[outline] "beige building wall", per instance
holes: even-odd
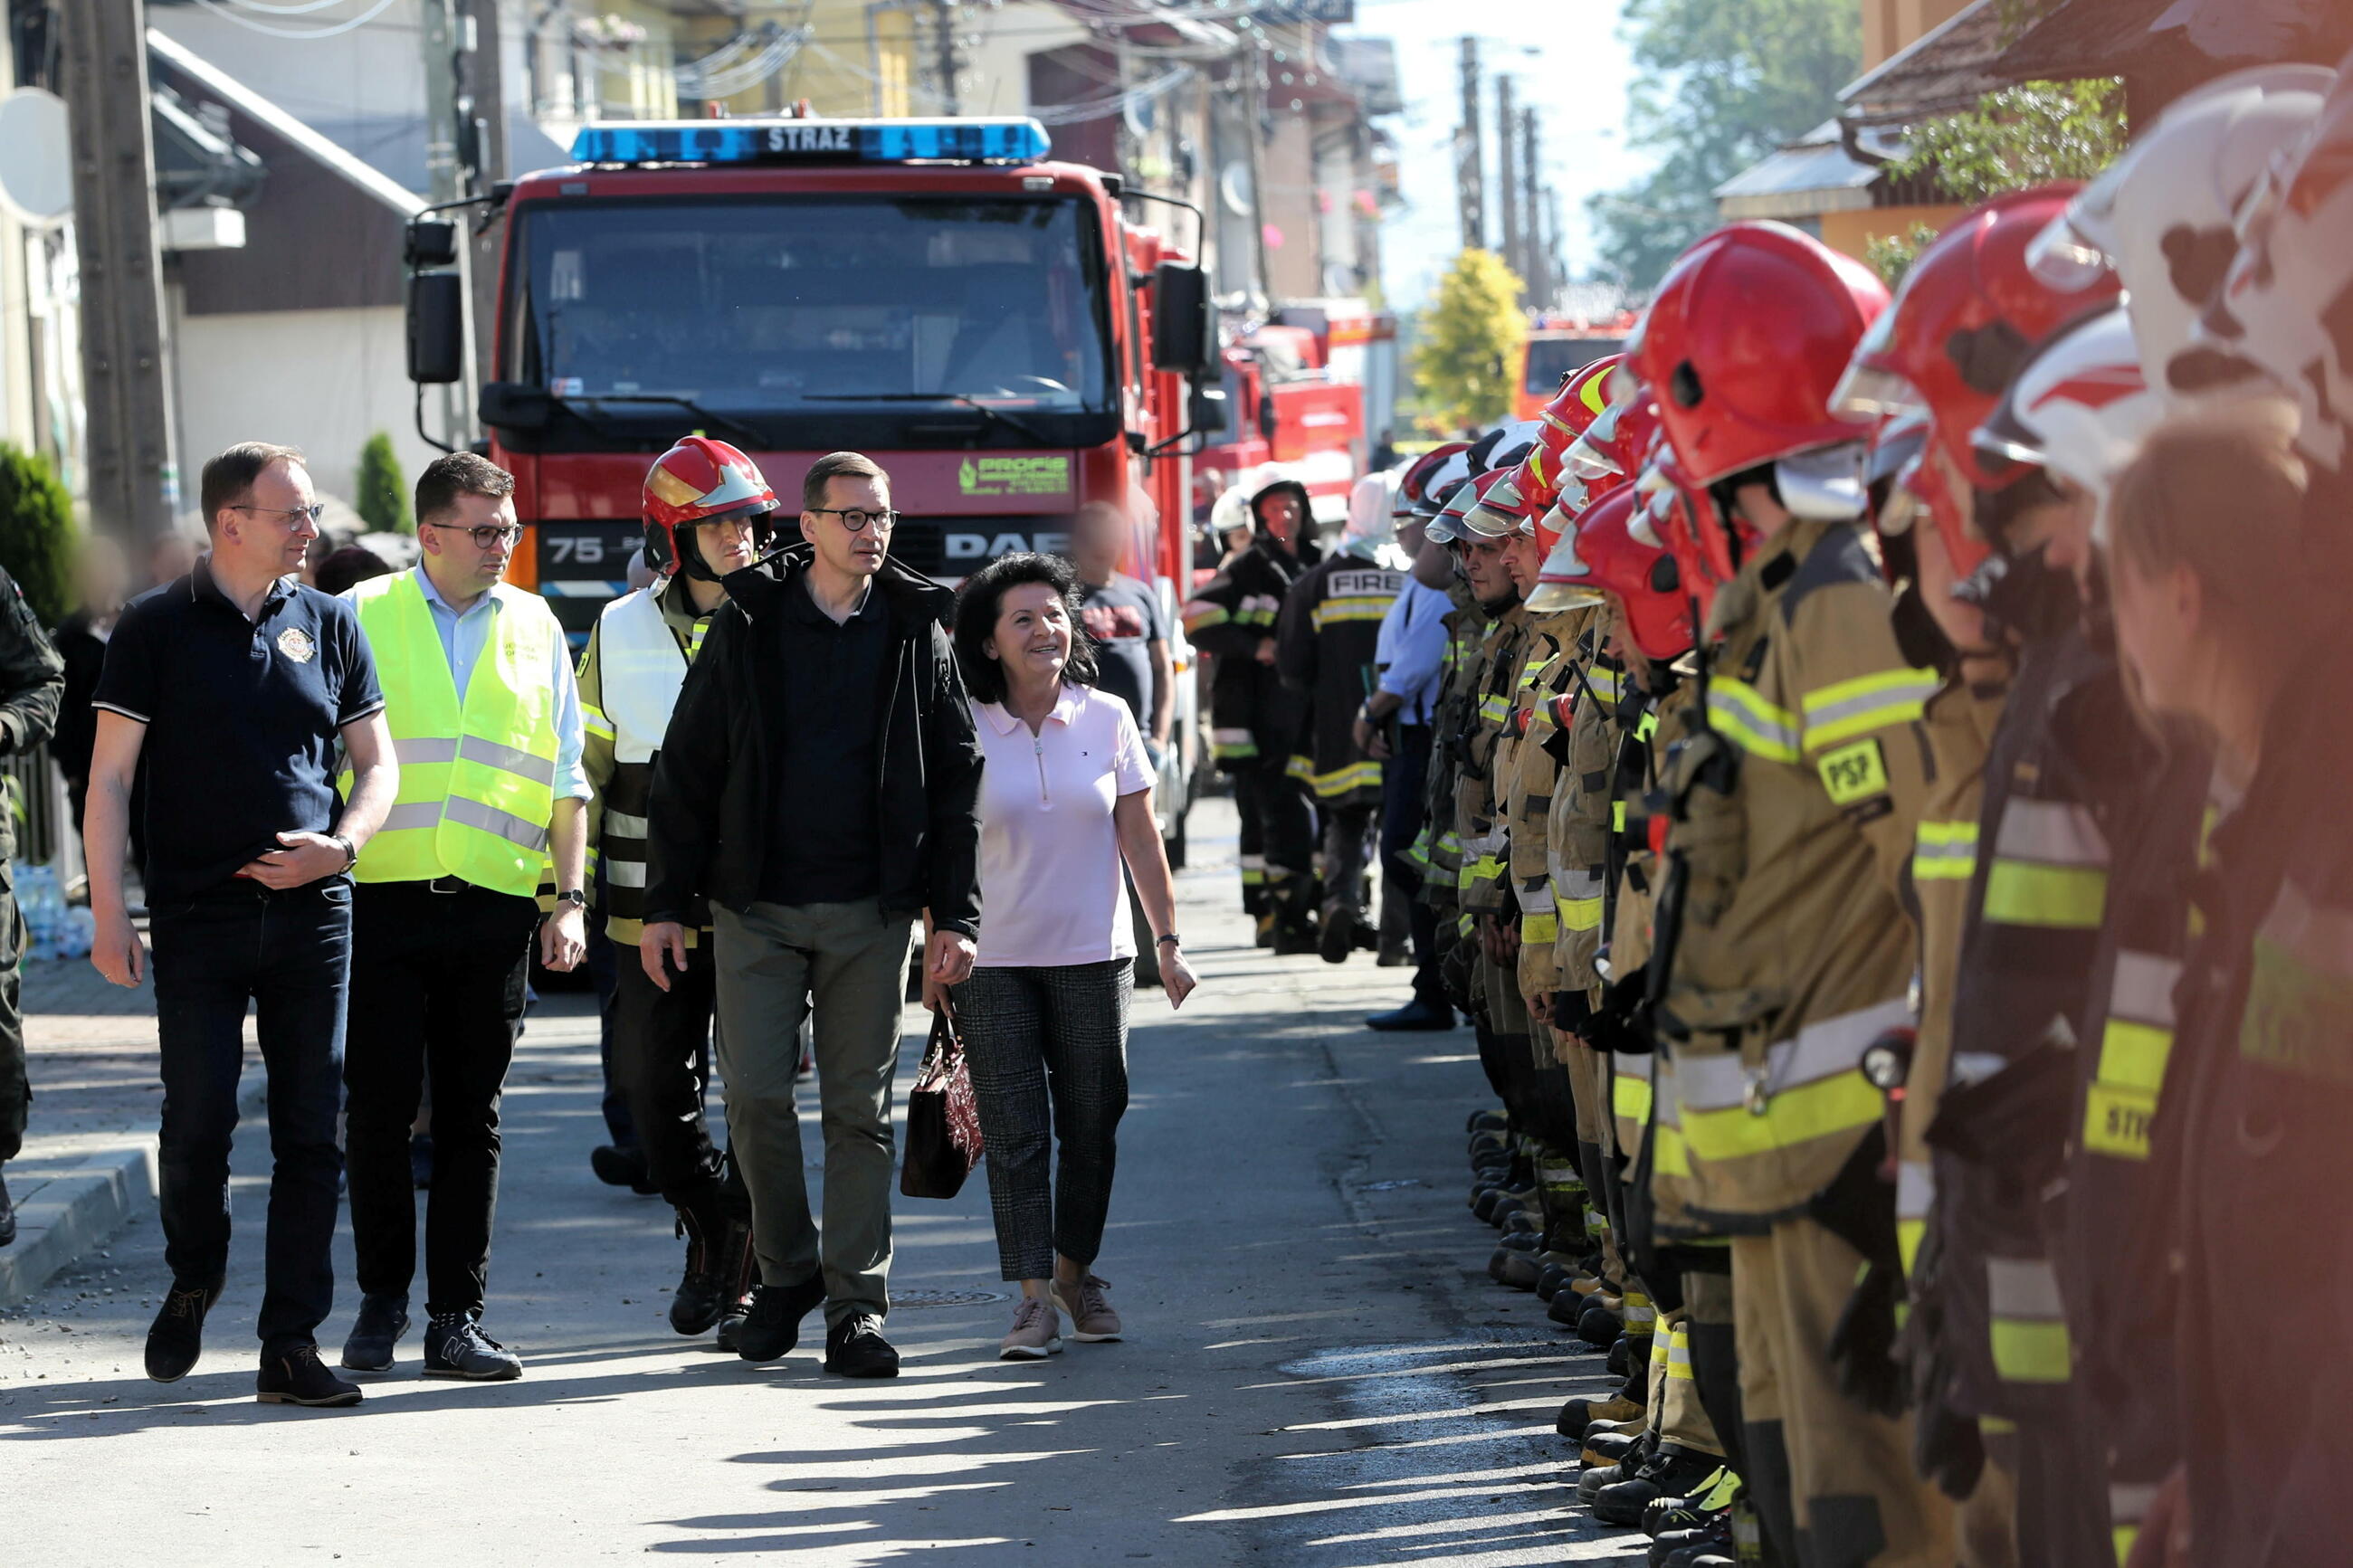
[[[1862,32],[1862,69],[1869,70],[1967,7],[1971,0],[1861,0]]]

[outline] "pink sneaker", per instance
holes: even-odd
[[[1011,1329],[1000,1342],[1000,1360],[1041,1359],[1060,1352],[1060,1316],[1051,1300],[1027,1296],[1018,1302]]]
[[[1122,1336],[1122,1321],[1107,1298],[1108,1281],[1090,1273],[1073,1289],[1057,1279],[1052,1287],[1054,1301],[1071,1318],[1074,1337],[1082,1343],[1118,1342]]]

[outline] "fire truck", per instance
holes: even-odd
[[[1546,405],[1556,395],[1564,378],[1595,361],[1621,351],[1635,324],[1633,315],[1629,314],[1599,322],[1538,323],[1531,331],[1522,353],[1514,390],[1514,417],[1523,420],[1537,417]]]
[[[1204,523],[1219,494],[1271,463],[1308,489],[1314,518],[1321,524],[1335,524],[1345,517],[1349,490],[1365,460],[1362,386],[1332,376],[1317,335],[1306,327],[1269,322],[1238,335],[1221,350],[1223,391],[1229,428],[1210,437],[1194,458],[1193,515]]]
[[[465,377],[464,282],[452,268],[469,206],[477,234],[502,225],[498,291],[491,374],[478,393],[485,455],[516,475],[518,516],[530,527],[511,579],[544,594],[574,638],[583,640],[640,548],[640,484],[654,456],[696,430],[751,452],[791,512],[807,464],[837,448],[863,451],[892,475],[896,559],[950,584],[1008,552],[1060,549],[1073,510],[1098,499],[1122,503],[1137,519],[1128,568],[1160,594],[1172,628],[1189,582],[1190,447],[1222,421],[1207,279],[1195,259],[1127,212],[1139,198],[1115,174],[1053,160],[1044,128],[1021,119],[836,121],[797,115],[776,119],[589,124],[575,138],[572,163],[501,185],[488,200],[423,214],[408,231],[410,374],[420,388]],[[1164,826],[1179,848],[1195,756],[1193,658],[1176,630],[1179,724],[1162,782]]]

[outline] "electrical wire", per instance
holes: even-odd
[[[374,20],[391,7],[396,0],[379,0],[364,15],[323,27],[310,29],[290,29],[268,26],[243,16],[221,0],[196,0],[199,5],[234,25],[265,36],[293,40],[326,39],[352,32]]]
[[[269,16],[290,16],[312,14],[346,4],[348,0],[302,0],[299,4],[286,5],[265,4],[262,0],[229,0],[237,8]]]

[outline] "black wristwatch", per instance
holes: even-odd
[[[1158,938],[1155,945],[1162,946],[1176,945],[1180,944],[1180,937],[1174,931]]]
[[[577,889],[559,890],[555,896],[558,903],[568,903],[585,910],[587,906],[588,900],[585,890]]]

